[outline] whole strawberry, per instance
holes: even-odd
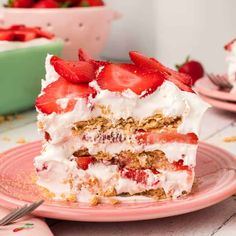
[[[190,59],[188,56],[186,60],[182,65],[176,65],[176,67],[179,72],[187,74],[191,76],[192,80],[192,85],[194,85],[196,81],[204,76],[204,69],[201,63],[197,61],[193,60],[190,60]]]

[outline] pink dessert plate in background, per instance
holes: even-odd
[[[236,192],[236,159],[229,153],[217,147],[204,143],[200,143],[197,156],[198,160],[196,171],[197,180],[197,184],[192,194],[182,199],[176,200],[170,200],[146,202],[132,202],[113,205],[109,204],[103,204],[93,207],[86,204],[59,202],[46,200],[44,204],[34,211],[34,215],[45,217],[78,221],[84,221],[105,222],[141,220],[159,218],[177,215],[194,211],[213,205],[229,197]],[[0,204],[9,208],[13,208],[35,200],[41,199],[42,196],[38,188],[34,183],[35,175],[33,168],[33,158],[40,153],[41,146],[41,142],[37,141],[10,150],[2,154],[0,160]]]
[[[194,86],[194,90],[203,95],[209,97],[225,101],[229,101],[236,102],[236,94],[231,93],[223,91],[220,91],[217,86],[214,85],[207,77],[203,77],[196,82]]]
[[[199,94],[201,98],[214,107],[219,109],[233,112],[236,112],[236,102],[230,102],[219,100],[205,96],[204,96],[200,94]]]

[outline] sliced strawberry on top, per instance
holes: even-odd
[[[233,40],[229,42],[229,43],[224,46],[224,49],[227,51],[231,51],[232,44],[233,45],[236,41],[236,39],[233,39]]]
[[[145,94],[149,94],[156,90],[159,86],[163,83],[164,79],[163,75],[157,72],[153,73],[144,71],[138,67],[134,65],[130,64],[110,64],[106,65],[98,75],[97,82],[102,89],[107,89],[114,92],[121,92],[128,89],[132,90],[135,93],[139,95],[143,92],[145,92]]]
[[[192,80],[190,76],[186,74],[180,73],[164,66],[160,62],[153,58],[149,58],[137,52],[133,51],[132,50],[129,54],[131,59],[135,65],[136,65],[147,70],[154,71],[158,71],[164,74],[166,79],[169,80],[174,83],[181,89],[185,91],[191,92],[193,91],[190,87],[192,83]]]
[[[90,56],[88,53],[87,55],[87,53],[84,49],[80,48],[79,47],[78,53],[78,57],[80,61],[85,61],[90,62],[88,61],[93,60]]]
[[[52,65],[53,65],[56,72],[67,80],[73,83],[86,83],[90,82],[95,79],[96,70],[94,66],[91,63],[84,61],[75,62],[71,61],[66,61],[56,56],[53,56],[50,61]]]
[[[137,182],[138,183],[146,184],[147,183],[148,175],[144,170],[136,169],[137,170],[129,169],[122,169],[120,173],[122,177],[124,177],[132,180]]]
[[[95,95],[95,90],[90,87],[86,84],[74,84],[69,82],[65,79],[61,77],[59,79],[54,82],[50,84],[44,89],[43,90],[43,94],[36,99],[36,107],[42,112],[46,114],[50,114],[54,112],[58,114],[67,112],[72,111],[76,103],[76,98],[87,98],[91,93],[91,95]],[[60,100],[58,99],[64,99],[67,98],[68,100],[66,107],[62,107],[59,102]]]
[[[109,62],[105,61],[94,60],[94,59],[81,48],[78,51],[78,57],[80,61],[85,61],[90,63],[94,65],[96,69],[97,70],[100,66],[104,66],[110,64]]]
[[[79,156],[81,157],[77,157],[76,160],[78,168],[80,168],[84,170],[88,169],[89,164],[94,162],[94,158],[91,156]]]
[[[175,132],[176,131],[170,132],[157,132],[154,130],[152,131],[138,131],[136,135],[136,138],[140,144],[146,144],[165,143],[173,143],[175,142],[180,143],[197,144],[198,142],[198,137],[194,133],[182,134]]]
[[[14,32],[10,30],[0,29],[0,42],[1,40],[8,41],[13,41],[14,39]]]

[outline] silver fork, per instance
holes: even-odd
[[[38,207],[44,202],[44,200],[40,200],[40,201],[35,202],[31,204],[27,204],[22,207],[18,208],[15,209],[0,220],[0,226],[2,226],[10,224],[14,222],[24,216],[30,213],[36,209]]]
[[[212,74],[207,74],[207,76],[213,84],[214,84],[221,89],[226,90],[231,90],[232,88],[232,86],[228,80],[227,76],[225,75],[217,75],[210,73]]]

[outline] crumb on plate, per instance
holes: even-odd
[[[6,136],[5,136],[4,135],[1,139],[4,141],[8,141],[6,142],[11,141],[10,137]]]
[[[224,142],[235,142],[236,140],[236,136],[230,136],[232,137],[228,137],[224,138]]]
[[[18,138],[16,141],[16,143],[21,144],[25,144],[27,142],[25,138],[21,137],[22,138]]]

